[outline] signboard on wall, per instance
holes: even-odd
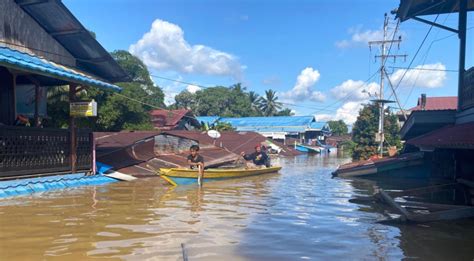
[[[70,102],[70,116],[75,117],[93,117],[97,116],[97,103],[94,100],[90,101]]]
[[[18,84],[15,88],[17,114],[23,115],[29,117],[34,117],[35,113],[35,85],[29,84]],[[47,117],[47,91],[46,87],[39,87],[38,108],[38,112],[39,116],[43,117]]]

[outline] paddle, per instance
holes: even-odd
[[[204,170],[202,165],[198,165],[198,185],[201,186],[202,186],[202,179],[204,174]]]

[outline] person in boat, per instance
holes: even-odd
[[[190,148],[190,155],[188,155],[187,159],[191,169],[197,169],[199,170],[198,183],[201,184],[201,180],[203,176],[204,170],[204,161],[203,157],[199,154],[199,151],[200,149],[198,145],[192,145]]]
[[[270,159],[266,153],[267,152],[263,151],[260,145],[255,146],[255,152],[252,153],[248,155],[243,152],[242,151],[241,155],[245,160],[250,161],[255,165],[255,167],[261,168],[262,167],[270,167]]]

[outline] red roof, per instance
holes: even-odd
[[[407,143],[415,146],[429,149],[438,148],[466,149],[474,149],[474,122],[462,124],[447,126],[443,128],[439,129],[418,137],[408,140]]]
[[[180,120],[188,114],[191,114],[191,110],[183,109],[180,109],[176,110],[154,110],[150,112],[151,118],[151,120],[154,126],[164,130],[167,129],[169,130],[172,129],[178,124]]]
[[[426,100],[425,110],[456,110],[457,108],[458,99],[455,95],[450,97],[427,97]],[[418,98],[417,106],[414,107],[408,110],[412,111],[418,111],[422,110],[421,105],[421,98]]]

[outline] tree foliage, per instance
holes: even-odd
[[[136,57],[125,51],[120,50],[112,53],[111,54],[130,77],[132,82],[117,83],[122,89],[120,95],[107,90],[89,87],[82,91],[78,95],[78,99],[83,100],[95,100],[98,104],[98,117],[94,118],[79,118],[76,123],[80,127],[87,127],[99,131],[141,130],[152,129],[152,125],[149,116],[148,112],[153,109],[159,107],[164,107],[164,95],[161,89],[157,86],[155,86],[145,65]],[[63,128],[68,126],[68,114],[69,110],[68,91],[67,87],[61,86],[48,89],[48,114],[51,119],[48,123],[49,127]]]
[[[278,112],[282,107],[282,103],[278,102],[278,98],[275,91],[274,91],[270,89],[265,91],[265,97],[261,97],[260,102],[260,109],[265,116],[273,116],[277,114]]]
[[[377,154],[378,147],[379,143],[375,141],[375,136],[378,131],[379,110],[378,105],[372,104],[367,104],[360,111],[357,120],[354,125],[352,131],[353,134],[352,139],[356,144],[352,156],[355,160],[367,159],[372,156]],[[399,128],[397,122],[396,116],[387,109],[386,108],[385,113],[386,114],[384,124],[386,146],[395,146],[400,147],[401,143],[399,133]]]
[[[279,110],[283,107],[277,100],[276,92],[272,90],[268,90],[265,97],[261,97],[253,91],[247,92],[245,87],[240,84],[236,84],[230,87],[218,86],[201,90],[193,94],[186,90],[178,94],[175,98],[175,103],[171,107],[174,109],[184,108],[193,110],[196,115],[205,116],[238,117],[260,116],[292,115],[291,110],[287,109]]]
[[[332,120],[334,121],[329,121],[327,122],[331,130],[333,136],[340,136],[348,134],[348,128],[346,124],[343,120],[336,120],[338,121]]]

